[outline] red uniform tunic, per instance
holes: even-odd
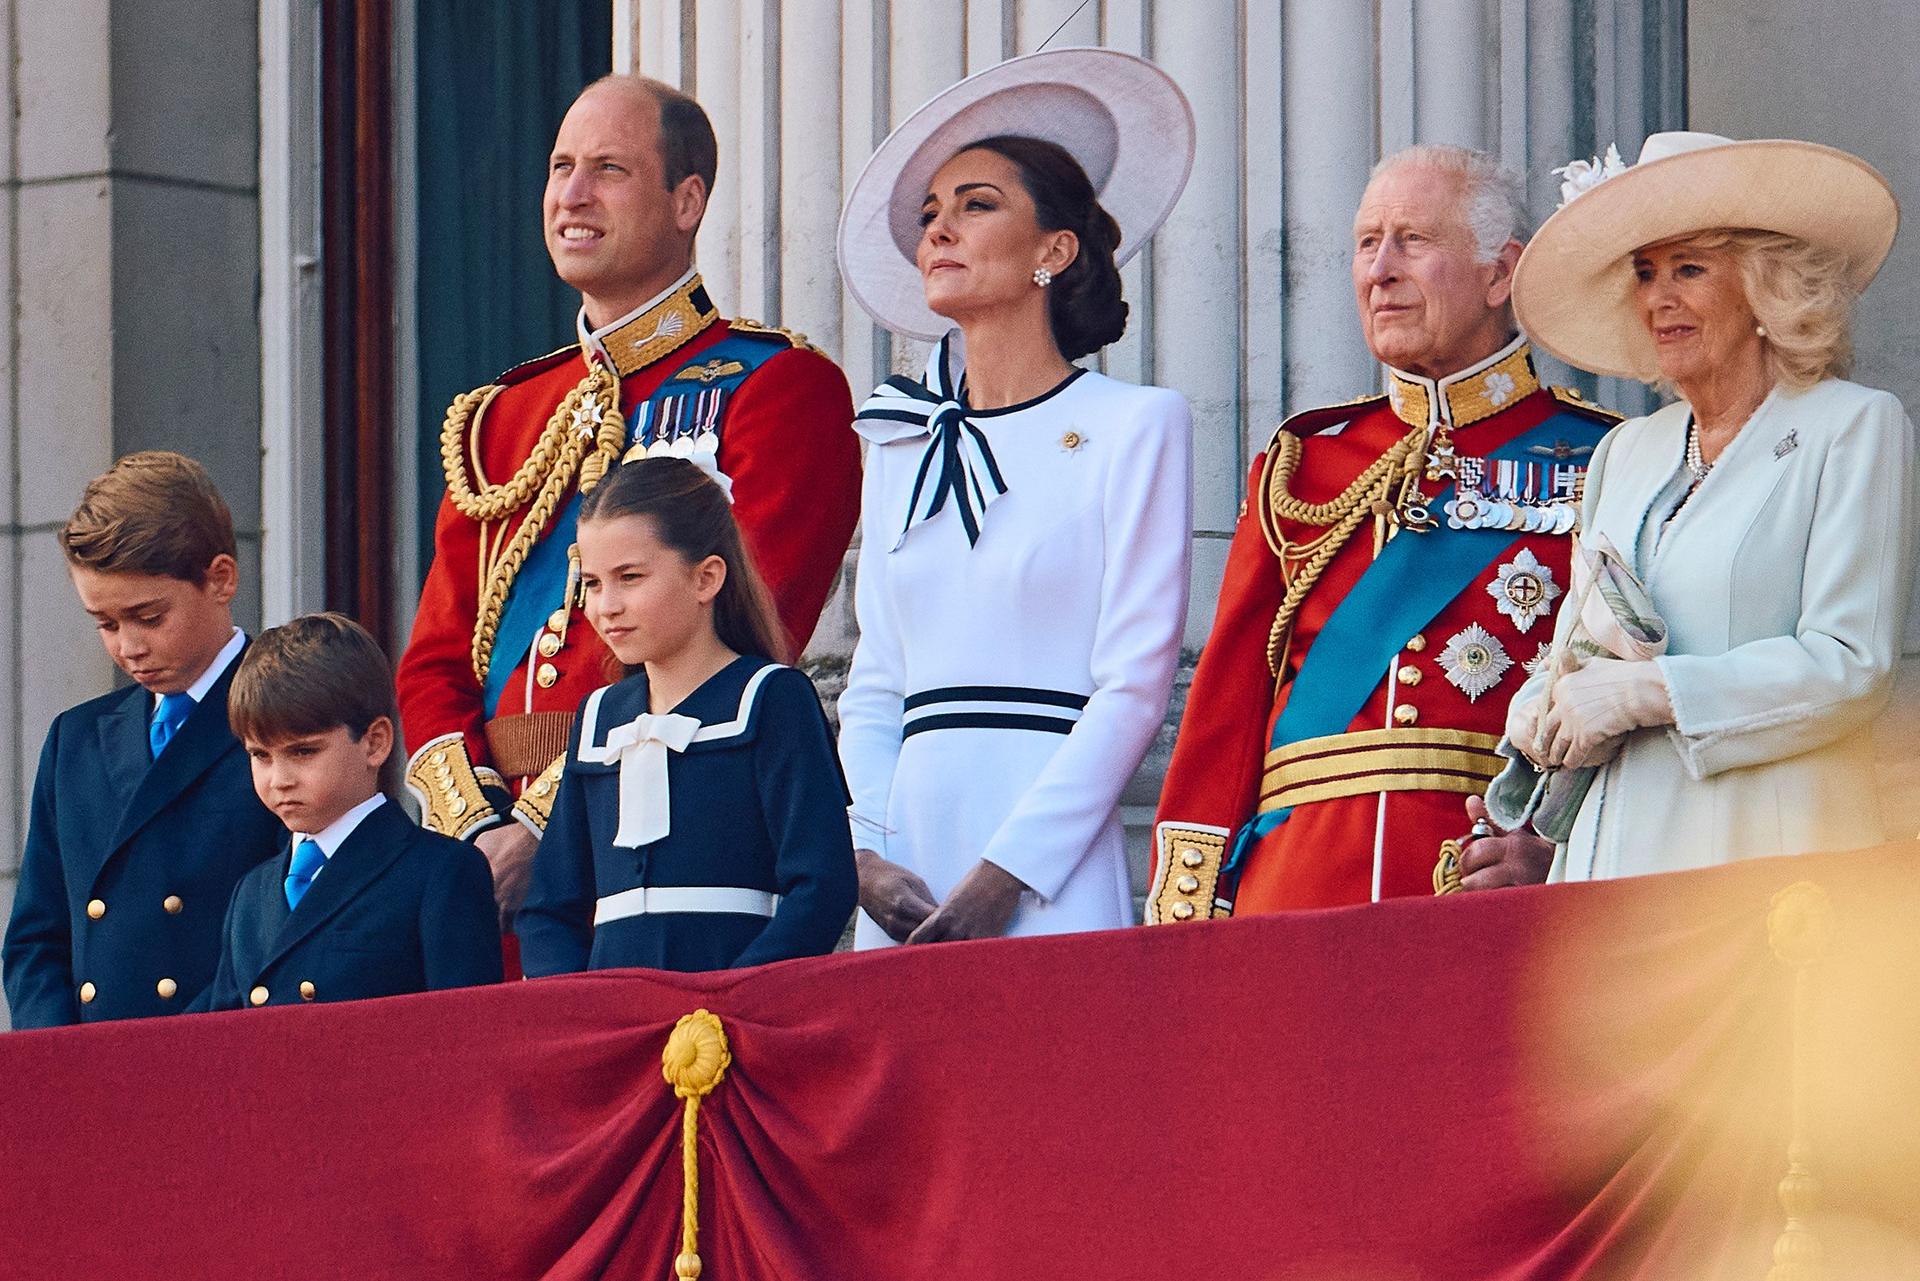
[[[1274,635],[1283,596],[1335,519],[1290,519],[1273,490],[1291,494],[1293,516],[1301,505],[1332,504],[1377,462],[1422,428],[1410,447],[1416,467],[1446,434],[1460,457],[1483,458],[1562,411],[1595,423],[1577,445],[1560,441],[1562,479],[1614,416],[1537,383],[1526,344],[1518,342],[1484,363],[1438,383],[1393,372],[1390,396],[1295,416],[1251,470],[1248,501],[1232,543],[1213,628],[1195,674],[1156,819],[1156,873],[1148,905],[1149,921],[1202,917],[1237,912],[1324,907],[1432,892],[1441,842],[1464,831],[1463,795],[1481,793],[1500,765],[1494,753],[1510,697],[1552,637],[1552,614],[1568,586],[1571,533],[1524,533],[1415,632],[1386,639],[1399,647],[1346,730],[1270,752],[1275,723],[1286,707],[1302,664],[1336,609],[1370,568],[1387,538],[1427,537],[1372,507],[1308,589],[1285,635]],[[1275,487],[1276,460],[1286,435],[1304,436],[1292,475]],[[1260,812],[1286,806],[1292,813],[1262,835],[1247,829]],[[1238,840],[1245,841],[1238,877],[1216,878]]]
[[[585,696],[609,681],[611,656],[578,607],[541,631],[539,654],[499,654],[513,669],[499,700],[493,746],[472,654],[486,562],[496,558],[526,515],[525,505],[498,520],[472,520],[447,499],[436,521],[434,560],[422,593],[412,637],[397,670],[400,713],[407,740],[415,748],[408,781],[422,796],[428,826],[465,838],[502,819],[509,785],[539,775],[564,752],[567,719]],[[858,515],[860,464],[848,383],[830,359],[790,337],[748,326],[788,346],[762,363],[722,404],[718,463],[733,482],[734,512],[797,652],[809,639],[844,559]],[[472,415],[451,466],[465,467],[473,488],[506,482],[525,464],[561,402],[590,372],[588,350],[573,346],[510,371]],[[696,275],[663,299],[589,337],[589,344],[619,371],[620,409],[629,417],[670,377],[728,334],[731,323],[716,316]],[[550,786],[540,797],[526,796],[514,813],[529,826],[542,828],[551,802]],[[501,726],[530,713],[536,717],[515,722],[518,761],[497,762]]]

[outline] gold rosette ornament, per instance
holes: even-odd
[[[675,1260],[674,1275],[680,1281],[696,1281],[703,1268],[697,1250],[698,1200],[697,1115],[700,1101],[720,1084],[732,1062],[729,1044],[720,1019],[704,1008],[679,1018],[662,1053],[663,1075],[677,1097],[685,1101],[682,1128],[683,1177],[684,1181],[681,1251]]]

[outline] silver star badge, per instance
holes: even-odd
[[[1495,601],[1499,612],[1511,619],[1517,630],[1525,634],[1537,620],[1550,616],[1553,601],[1563,593],[1550,572],[1529,549],[1522,548],[1514,560],[1500,565],[1494,581],[1487,586],[1488,593]]]
[[[1472,703],[1497,685],[1514,663],[1496,637],[1478,624],[1472,624],[1449,639],[1437,658],[1446,680],[1464,693]]]

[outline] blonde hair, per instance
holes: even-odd
[[[1851,371],[1854,356],[1850,320],[1857,292],[1848,279],[1846,258],[1840,252],[1791,236],[1762,229],[1710,229],[1669,242],[1701,250],[1730,252],[1738,266],[1747,303],[1766,332],[1764,339],[1769,372],[1777,384],[1799,391],[1830,378],[1845,378]]]

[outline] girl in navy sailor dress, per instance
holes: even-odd
[[[516,921],[527,976],[623,967],[693,971],[746,966],[832,951],[855,905],[855,875],[845,813],[847,794],[827,722],[810,680],[797,670],[759,655],[786,650],[769,600],[743,551],[721,479],[684,459],[655,457],[621,465],[587,496],[580,513],[579,542],[587,615],[632,676],[589,695],[576,718],[551,817],[535,857],[529,893]]]

